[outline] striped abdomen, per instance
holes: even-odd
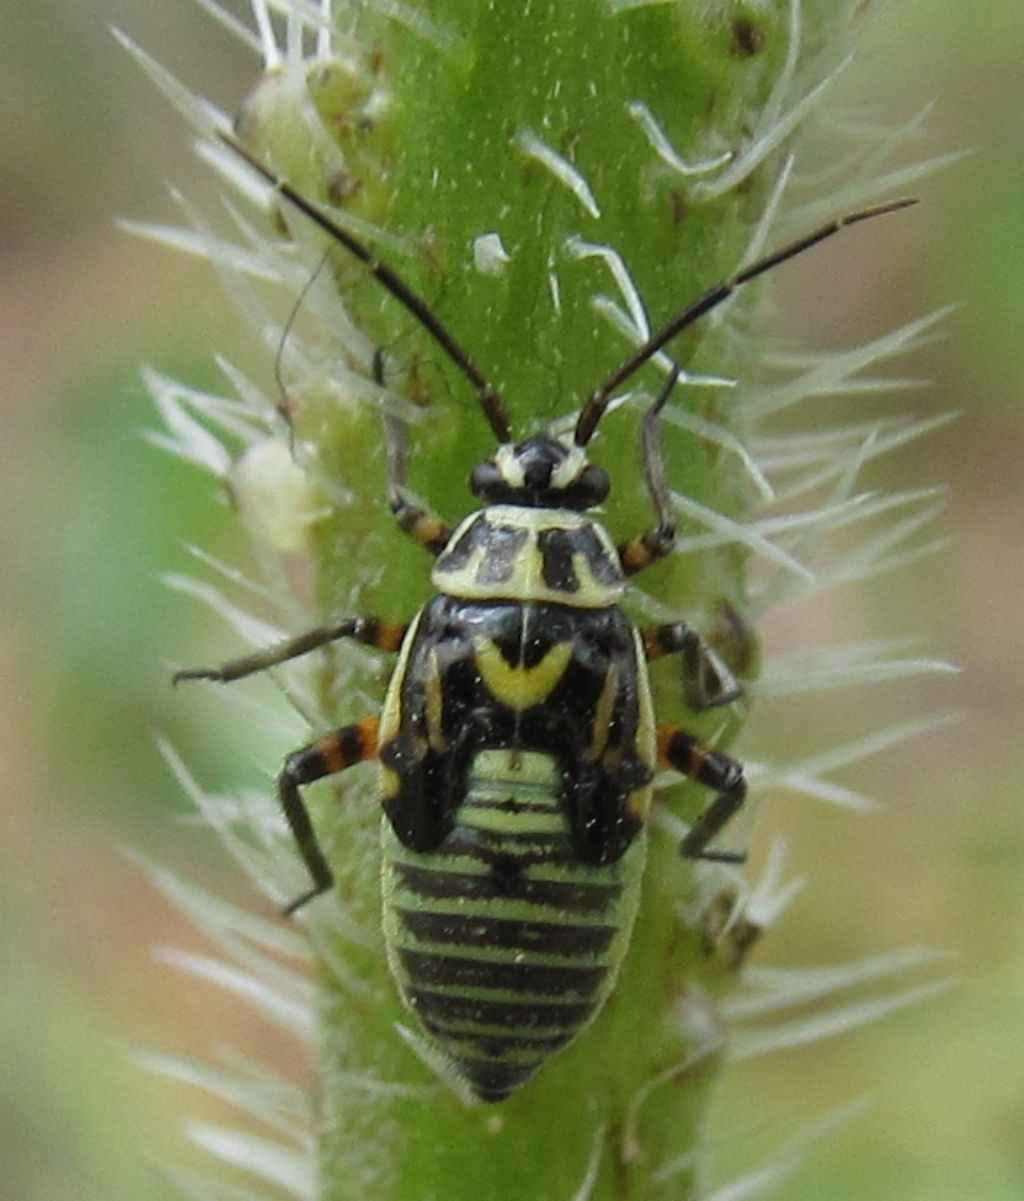
[[[487,750],[478,754],[469,772],[466,797],[457,810],[453,830],[437,850],[420,854],[404,846],[384,821],[384,931],[391,966],[403,997],[480,1098],[499,1102],[526,1081],[551,1052],[567,1044],[598,1011],[609,994],[628,942],[636,910],[645,845],[641,834],[617,863],[599,868],[578,862],[561,798],[561,774],[551,756],[518,750]]]

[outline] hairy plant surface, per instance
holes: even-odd
[[[370,2],[319,8],[303,0],[254,5],[255,33],[207,0],[211,13],[263,56],[264,73],[233,121],[190,94],[141,51],[129,46],[198,130],[200,154],[263,212],[231,203],[226,234],[186,205],[186,228],[140,227],[143,232],[209,257],[278,364],[282,393],[258,387],[249,370],[222,363],[233,395],[202,394],[150,372],[148,379],[168,429],[157,438],[224,481],[275,585],[281,627],[251,618],[229,594],[238,581],[176,581],[215,605],[253,645],[347,614],[407,620],[430,594],[428,558],[389,519],[383,420],[408,428],[410,486],[450,523],[471,509],[467,473],[494,448],[471,386],[423,329],[355,260],[273,193],[215,136],[233,123],[244,146],[371,247],[421,295],[502,393],[518,437],[545,427],[565,432],[585,398],[657,327],[711,285],[842,209],[888,197],[913,171],[884,169],[902,131],[881,132],[829,196],[800,183],[790,143],[799,126],[832,137],[818,110],[849,61],[851,6],[840,1],[735,3],[560,0],[559,5]],[[220,940],[232,967],[192,959],[186,965],[237,990],[316,1049],[315,1170],[295,1093],[257,1080],[193,1070],[197,1082],[230,1095],[273,1127],[277,1142],[202,1128],[205,1148],[289,1195],[326,1201],[674,1201],[706,1195],[700,1137],[714,1076],[729,1053],[729,1019],[771,1013],[898,971],[920,956],[882,958],[828,974],[752,975],[732,1002],[744,949],[782,910],[796,886],[780,884],[780,853],[754,889],[731,867],[683,862],[677,841],[708,797],[670,777],[661,780],[636,931],[612,998],[593,1025],[500,1107],[472,1104],[400,1001],[387,971],[380,931],[378,824],[372,767],[307,792],[338,886],[300,915],[313,947],[315,994],[292,963],[302,944],[294,929],[238,913],[162,872],[157,877]],[[614,482],[603,518],[618,541],[652,524],[640,459],[637,418],[677,362],[684,373],[664,418],[665,459],[680,531],[675,555],[641,576],[627,606],[639,621],[691,620],[747,683],[747,702],[697,718],[683,707],[677,665],[654,665],[657,714],[728,748],[749,702],[764,695],[892,678],[945,666],[855,644],[812,660],[761,660],[751,627],[770,607],[897,566],[927,549],[918,536],[937,508],[935,493],[865,494],[857,489],[862,466],[926,428],[904,417],[774,436],[765,422],[813,396],[873,385],[866,369],[925,335],[934,315],[844,354],[766,362],[749,320],[754,284],[668,347],[626,385],[590,448]],[[294,746],[373,710],[388,676],[388,659],[344,644],[276,673],[308,726],[295,726]],[[201,810],[266,895],[281,904],[306,886],[271,796],[211,797],[171,758]],[[853,808],[866,802],[825,774],[913,733],[917,722],[795,764],[751,764],[754,797],[775,784]],[[867,1019],[912,997],[909,993],[815,1016],[817,1035]],[[812,1024],[759,1029],[736,1044],[748,1055],[812,1033]],[[785,1155],[758,1180],[736,1182],[715,1196],[751,1195],[790,1165]],[[313,564],[311,592],[288,588],[297,559]],[[747,816],[725,834],[731,847],[757,837]],[[858,534],[834,553],[824,539],[836,527]],[[196,1196],[235,1196],[192,1178]],[[372,381],[375,355],[384,366],[384,386]],[[275,306],[267,282],[289,299]]]

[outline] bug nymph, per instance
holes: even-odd
[[[628,577],[671,553],[676,530],[660,452],[659,415],[678,379],[676,368],[648,408],[641,427],[645,480],[656,519],[649,529],[617,545],[590,512],[610,494],[607,473],[588,461],[587,447],[615,391],[674,337],[744,283],[852,223],[910,204],[902,200],[842,217],[712,288],[667,323],[613,372],[582,406],[570,440],[537,433],[516,443],[499,393],[425,302],[364,246],[230,139],[223,137],[278,193],[365,264],[382,286],[420,322],[472,385],[498,443],[494,456],[473,469],[469,487],[484,505],[453,529],[406,497],[403,454],[392,453],[389,504],[400,527],[436,558],[431,580],[438,592],[409,623],[351,616],[217,668],[180,671],[174,679],[236,680],[345,637],[399,656],[381,710],[288,755],[278,780],[279,799],[313,884],[284,909],[289,914],[332,886],[333,878],[302,797],[301,787],[371,758],[380,762],[384,945],[398,991],[471,1091],[483,1101],[502,1102],[595,1018],[612,990],[637,914],[654,770],[671,767],[710,789],[712,799],[680,844],[683,856],[737,862],[742,855],[709,845],[744,801],[746,788],[740,764],[673,725],[657,724],[650,691],[648,660],[679,654],[686,702],[694,710],[730,703],[740,694],[731,674],[685,622],[638,629],[621,607]],[[373,374],[383,384],[383,358],[376,355]],[[398,437],[393,419],[384,420],[387,437]]]

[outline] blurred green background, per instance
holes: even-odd
[[[155,420],[137,376],[141,361],[196,383],[216,381],[209,348],[232,352],[247,344],[209,269],[118,233],[113,217],[176,220],[164,180],[204,195],[182,124],[108,34],[113,22],[203,93],[231,112],[252,80],[254,61],[187,0],[37,0],[0,15],[0,398],[0,673],[0,738],[5,796],[0,811],[0,955],[0,1196],[19,1201],[122,1201],[175,1195],[151,1164],[178,1154],[182,1118],[210,1112],[196,1096],[145,1076],[128,1062],[129,1043],[203,1056],[227,1041],[301,1077],[292,1049],[234,1002],[154,961],[154,947],[201,944],[122,851],[135,847],[239,898],[245,892],[220,851],[187,823],[188,807],[154,747],[166,735],[212,788],[264,781],[283,750],[225,723],[211,704],[170,691],[167,667],[234,645],[222,626],[160,584],[161,573],[188,568],[187,541],[230,557],[241,542],[231,515],[203,477],[141,440]],[[960,409],[959,421],[886,463],[887,483],[951,484],[947,553],[859,590],[838,592],[766,630],[772,647],[917,634],[925,651],[960,662],[964,675],[870,689],[758,713],[747,746],[753,754],[808,753],[891,720],[957,711],[960,723],[874,760],[842,779],[887,801],[885,813],[864,819],[806,802],[780,801],[761,812],[757,843],[783,832],[808,887],[760,954],[761,962],[825,964],[922,943],[956,951],[956,987],[944,997],[838,1040],[773,1056],[729,1074],[714,1129],[750,1131],[744,1148],[718,1147],[724,1165],[770,1147],[774,1133],[868,1094],[872,1106],[822,1145],[784,1191],[789,1200],[1000,1201],[1024,1197],[1024,828],[1021,821],[1024,647],[1024,434],[1018,332],[1024,323],[1024,32],[1018,0],[995,0],[981,8],[950,0],[894,3],[844,87],[880,98],[894,121],[935,100],[920,156],[969,147],[973,154],[917,188],[925,201],[894,237],[862,240],[792,266],[774,292],[787,331],[813,345],[846,346],[955,299],[964,302],[944,339],[912,361],[931,386],[892,403],[922,415]]]

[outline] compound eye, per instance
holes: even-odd
[[[587,506],[597,505],[607,498],[610,491],[610,482],[608,474],[601,467],[591,464],[585,468],[577,484],[582,499]]]
[[[470,476],[470,489],[474,495],[485,498],[503,484],[503,478],[501,472],[495,463],[491,461],[485,461],[475,467]]]

